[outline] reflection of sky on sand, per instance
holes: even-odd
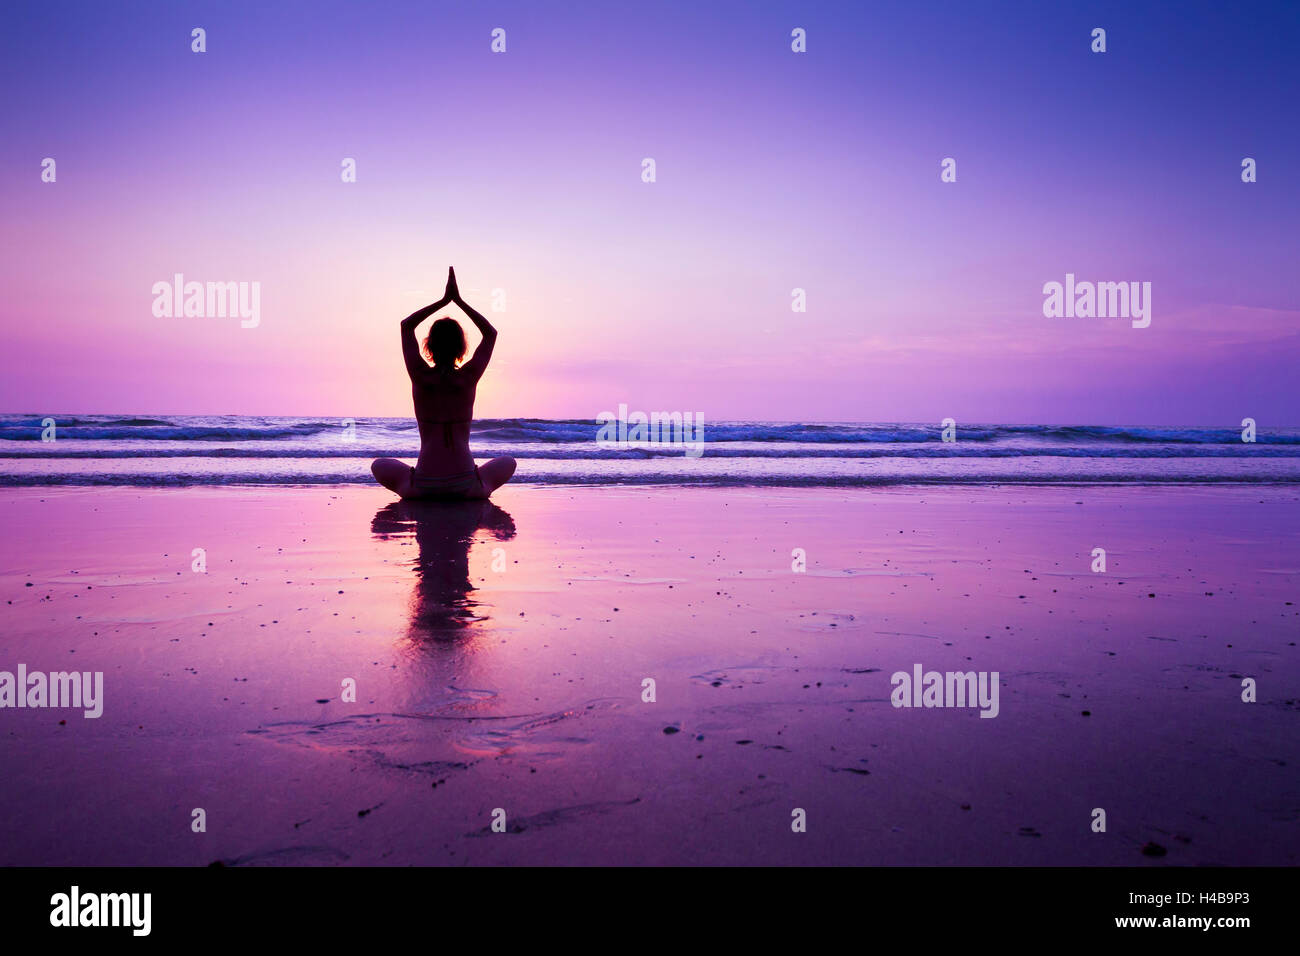
[[[474,635],[488,620],[487,606],[475,599],[469,572],[469,553],[481,530],[500,542],[515,536],[515,523],[508,513],[489,501],[402,501],[387,504],[377,512],[372,521],[372,534],[383,540],[413,537],[418,549],[414,560],[415,586],[411,597],[407,635],[411,642],[445,641]]]
[[[93,721],[29,709],[5,711],[9,774],[0,790],[0,863],[316,864],[754,863],[1129,865],[1152,840],[1177,864],[1294,863],[1295,720],[1297,585],[1300,516],[1294,488],[911,489],[886,492],[539,488],[521,484],[503,493],[515,523],[487,504],[391,504],[362,489],[11,489],[0,501],[9,536],[0,546],[6,648],[15,663],[105,671],[105,715]],[[893,709],[890,675],[917,665],[940,671],[999,671],[1002,681],[999,718],[982,721],[972,709]],[[217,801],[227,824],[202,844],[183,826],[154,834],[185,779]],[[1071,781],[1082,772],[1102,801],[1140,807],[1102,843],[1083,825]],[[498,805],[518,838],[477,837]],[[789,839],[789,809],[811,809],[807,841]],[[1259,679],[1259,703],[1241,703],[1242,677]],[[1105,574],[1087,571],[1097,546],[1112,558]],[[207,549],[207,574],[189,571],[194,546]],[[357,679],[356,703],[340,700],[341,680]],[[641,699],[645,677],[656,679],[656,702]],[[680,841],[682,820],[693,821],[698,840]],[[794,548],[806,551],[807,571],[791,569]],[[497,547],[506,549],[506,573],[491,568]],[[843,574],[892,567],[913,575]]]

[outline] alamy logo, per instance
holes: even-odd
[[[922,664],[914,664],[912,673],[898,671],[890,677],[894,688],[891,694],[891,703],[894,708],[907,707],[980,707],[980,718],[995,718],[999,712],[999,672],[923,672]]]
[[[597,415],[596,422],[601,425],[596,438],[597,446],[603,449],[624,449],[628,448],[649,449],[656,445],[680,444],[688,458],[698,458],[704,453],[704,426],[702,413],[680,412],[629,412],[627,404],[619,404],[617,414],[605,410]]]
[[[56,893],[51,898],[50,924],[55,927],[130,927],[136,937],[149,936],[151,929],[151,893],[93,893],[81,894],[78,886],[73,885],[68,893]]]
[[[210,282],[185,281],[183,274],[176,273],[171,283],[161,281],[154,283],[151,290],[154,297],[152,308],[153,315],[160,318],[183,317],[214,318],[239,317],[243,328],[256,328],[260,323],[260,282]]]
[[[0,708],[83,708],[85,718],[99,718],[103,711],[103,672],[28,672],[25,664],[19,663],[16,674],[0,670]]]
[[[1129,318],[1133,328],[1147,328],[1151,322],[1151,282],[1075,282],[1074,273],[1067,273],[1064,284],[1053,281],[1046,282],[1042,289],[1044,295],[1043,316],[1050,318],[1068,317],[1093,318]]]

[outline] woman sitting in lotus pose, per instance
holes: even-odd
[[[490,359],[497,334],[495,328],[460,297],[454,272],[451,268],[444,298],[411,314],[401,322],[402,351],[412,384],[414,409],[421,440],[421,452],[414,468],[392,458],[376,459],[370,466],[376,481],[405,499],[435,498],[484,499],[511,478],[517,465],[513,457],[496,458],[477,467],[468,446],[476,387]],[[464,332],[459,322],[446,316],[434,322],[421,350],[415,336],[415,330],[428,316],[450,302],[456,304],[469,316],[483,337],[470,360],[458,366],[468,348]]]

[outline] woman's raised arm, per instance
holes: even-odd
[[[460,295],[454,272],[454,268],[450,268],[447,290],[452,299],[469,317],[481,334],[482,339],[471,358],[463,367],[471,372],[476,379],[482,376],[491,357],[498,331],[485,317],[467,303]]]
[[[429,367],[421,355],[420,348],[415,336],[415,329],[434,312],[454,300],[449,291],[440,300],[416,311],[400,322],[403,355],[408,373],[413,379]]]

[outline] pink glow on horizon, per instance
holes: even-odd
[[[1234,174],[1237,114],[1200,109],[1208,94],[1118,58],[1110,80],[1085,58],[1063,70],[1051,13],[1025,20],[1024,71],[1051,78],[1062,109],[1113,123],[1114,135],[1138,143],[1122,152],[1041,122],[1044,94],[1018,76],[982,70],[979,84],[953,82],[990,64],[946,34],[932,36],[934,50],[881,45],[867,58],[847,39],[861,11],[810,16],[825,45],[803,62],[766,43],[783,18],[758,10],[736,23],[720,12],[682,12],[698,30],[638,24],[617,46],[572,41],[597,29],[589,20],[524,19],[517,53],[494,60],[457,38],[481,28],[472,10],[449,16],[431,76],[428,44],[402,15],[371,14],[335,7],[308,42],[291,14],[268,10],[221,13],[221,56],[165,47],[148,70],[88,30],[65,38],[36,20],[25,25],[32,56],[75,51],[80,72],[53,85],[11,122],[2,170],[6,350],[0,353],[0,411],[42,413],[409,415],[409,391],[398,347],[398,320],[441,294],[446,265],[455,264],[467,297],[486,313],[496,287],[508,296],[495,360],[480,388],[477,416],[589,417],[616,405],[700,411],[709,419],[1235,424],[1245,414],[1276,424],[1300,423],[1300,396],[1289,385],[1300,350],[1292,226],[1296,198],[1281,174],[1245,187]],[[1134,331],[1124,321],[1043,318],[1041,286],[1072,272],[1082,278],[1153,282],[1153,326]],[[255,330],[222,318],[155,319],[150,288],[180,272],[193,281],[260,281],[263,318]],[[1285,154],[1292,130],[1267,121],[1275,104],[1263,99],[1250,149]],[[105,22],[133,51],[161,41]],[[39,183],[39,157],[59,157],[58,184]],[[959,156],[959,182],[940,184],[938,159]],[[338,181],[343,156],[357,158],[358,183]],[[640,182],[642,157],[656,158],[658,181]],[[807,289],[808,312],[790,311],[792,289]],[[1199,47],[1184,38],[1178,54],[1194,64]],[[730,46],[708,31],[726,23]]]

